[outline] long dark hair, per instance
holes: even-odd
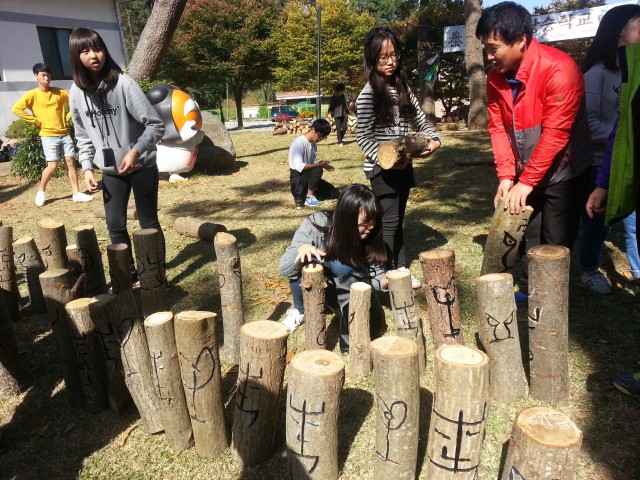
[[[82,63],[80,59],[80,53],[86,49],[100,50],[104,52],[105,56],[105,62],[103,67],[100,72],[100,77],[107,85],[111,86],[115,85],[122,70],[110,55],[105,43],[99,34],[95,30],[88,28],[80,27],[73,30],[69,39],[69,45],[72,74],[75,84],[84,91],[89,91],[94,90],[97,86],[94,80]]]
[[[346,188],[340,195],[325,232],[325,250],[327,259],[339,261],[357,268],[364,268],[368,262],[384,263],[386,259],[386,251],[382,235],[382,215],[383,209],[371,189],[361,184],[353,184]],[[365,240],[360,238],[358,227],[359,217],[362,210],[365,215],[365,221],[375,221],[375,225]]]
[[[600,62],[609,70],[618,71],[617,58],[618,43],[621,32],[630,20],[640,17],[640,5],[633,5],[629,4],[615,7],[608,10],[602,18],[593,41],[586,54],[581,64],[581,69],[583,73],[587,72],[591,67]]]
[[[407,77],[402,66],[402,46],[396,35],[388,27],[375,27],[369,31],[364,43],[364,64],[366,75],[371,86],[375,100],[374,105],[374,111],[376,123],[384,126],[392,124],[394,119],[393,105],[398,105],[400,116],[408,119],[414,117],[417,113],[415,106],[411,102]],[[398,57],[396,69],[392,76],[388,79],[377,71],[378,60],[385,40],[389,41],[393,46]],[[397,100],[392,100],[387,91],[387,86],[395,87],[397,94]]]

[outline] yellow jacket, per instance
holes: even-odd
[[[26,92],[15,104],[12,109],[12,113],[24,120],[40,128],[40,136],[63,136],[68,134],[66,123],[71,118],[69,114],[65,115],[65,106],[69,101],[68,92],[63,89],[52,87],[46,92],[36,88]],[[31,113],[26,112],[27,108]]]

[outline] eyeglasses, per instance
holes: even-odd
[[[378,59],[378,63],[381,64],[387,64],[390,59],[393,62],[391,63],[395,63],[399,60],[400,56],[400,55],[396,53],[392,53],[394,54],[385,55],[381,55]]]

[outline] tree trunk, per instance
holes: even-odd
[[[32,237],[24,237],[17,240],[13,243],[13,247],[14,255],[23,269],[23,274],[27,284],[30,301],[30,311],[33,313],[41,313],[46,312],[46,307],[38,276],[45,271],[44,263],[37,247],[35,241]]]
[[[427,307],[434,345],[435,349],[444,344],[464,344],[463,334],[461,328],[460,316],[455,277],[455,253],[450,250],[432,250],[418,254],[422,269],[424,281],[424,287],[427,303]]]
[[[531,248],[527,253],[529,260],[529,300],[528,307],[529,333],[530,371],[530,393],[533,398],[553,404],[561,403],[570,400],[568,345],[568,301],[570,250],[564,247],[547,245]]]
[[[196,452],[208,458],[215,458],[228,448],[229,442],[225,422],[221,385],[221,368],[215,331],[216,313],[201,311],[184,311],[175,315],[175,334],[183,384],[192,426]]]
[[[303,294],[303,298],[305,318],[305,349],[309,350],[326,348],[326,322],[324,310],[325,308],[325,296],[327,285],[325,279],[323,266],[319,264],[310,264],[302,267],[302,280],[301,285]]]
[[[177,217],[174,223],[174,230],[183,235],[208,241],[213,241],[216,234],[220,232],[225,232],[228,230],[222,225],[204,221],[200,219],[192,217]]]
[[[374,458],[374,478],[406,480],[414,480],[416,476],[419,424],[420,391],[418,357],[418,349],[415,341],[393,336],[386,336],[373,341],[372,345],[377,403],[376,454]]]
[[[103,264],[102,257],[94,228],[90,225],[81,225],[75,228],[78,252],[82,265],[83,271],[86,275],[85,296],[92,297],[96,295],[107,293],[107,289]]]
[[[232,235],[221,231],[214,237],[214,245],[218,266],[221,306],[223,321],[223,356],[228,363],[238,364],[240,356],[240,330],[244,323],[244,312],[242,303],[243,295],[242,277],[240,256],[236,238]]]
[[[464,5],[466,32],[465,65],[469,80],[470,106],[469,105],[468,129],[473,130],[486,129],[488,126],[488,116],[486,90],[486,76],[485,72],[482,45],[479,39],[475,35],[477,24],[481,14],[482,3],[481,0],[464,0]]]
[[[286,409],[286,434],[287,460],[290,478],[294,480],[337,480],[339,475],[338,456],[338,414],[339,400],[344,380],[344,363],[338,354],[324,350],[306,350],[296,355],[290,363],[291,377],[288,386]]]
[[[167,293],[167,287],[164,260],[160,245],[160,232],[155,228],[137,230],[133,232],[133,238],[135,250],[137,267],[140,278],[140,289],[143,315],[146,317],[157,312],[170,310]]]
[[[261,463],[269,459],[274,454],[274,439],[276,428],[279,399],[285,368],[288,330],[282,323],[264,320],[251,322],[242,326],[240,338],[240,363],[233,412],[233,430],[231,448],[233,456],[245,467]]]
[[[526,396],[527,388],[527,383],[522,363],[522,359],[515,301],[513,293],[513,280],[512,275],[505,273],[483,275],[476,280],[477,304],[477,319],[479,326],[479,338],[489,358],[490,384],[490,398],[504,402],[514,402]]]
[[[145,79],[152,79],[160,66],[162,59],[168,48],[188,0],[155,0],[151,13],[141,34],[127,71],[136,80]]]
[[[0,399],[14,397],[20,393],[22,389],[22,370],[20,366],[19,351],[18,346],[9,312],[5,304],[3,297],[0,296]]]
[[[514,266],[518,258],[519,246],[533,210],[532,206],[526,206],[524,211],[516,214],[512,214],[504,207],[504,200],[501,199],[496,208],[492,220],[484,250],[483,262],[481,269],[481,275],[509,272]]]
[[[425,25],[429,22],[421,19],[418,28],[417,57],[420,97],[420,106],[423,111],[429,120],[435,125],[436,121],[435,108],[435,103],[433,85],[425,80],[428,69],[427,62],[434,54],[432,47],[428,39],[428,33],[429,25]]]
[[[12,321],[20,321],[20,310],[19,303],[20,295],[17,287],[16,270],[14,262],[13,243],[13,228],[6,226],[0,226],[0,294],[3,299]]]
[[[172,312],[156,312],[145,319],[144,326],[150,353],[155,391],[158,400],[159,414],[170,447],[176,452],[180,452],[193,445],[193,436],[190,418],[183,386],[177,350],[173,317]]]
[[[109,271],[112,293],[116,295],[127,290],[132,288],[132,281],[131,270],[129,260],[130,259],[129,248],[128,244],[112,244],[107,247],[107,255],[109,266]]]
[[[552,479],[573,480],[582,441],[582,433],[570,418],[564,414],[544,406],[526,408],[519,413],[515,420],[502,475],[500,480],[525,479]]]
[[[398,162],[402,159],[405,154],[414,154],[422,152],[429,144],[429,136],[422,133],[419,133],[401,137],[381,143],[378,148],[377,153],[378,163],[382,169],[390,169]]]
[[[41,243],[43,261],[47,269],[62,269],[67,268],[67,258],[66,253],[67,241],[64,223],[48,218],[40,220],[37,224]]]
[[[425,341],[422,328],[422,321],[418,314],[417,308],[415,302],[415,298],[411,284],[411,272],[392,270],[386,273],[389,284],[389,291],[391,307],[398,336],[410,340],[416,344],[418,355],[418,363],[420,375],[424,373],[426,361],[425,345]]]
[[[232,84],[232,88],[234,99],[236,105],[237,121],[237,129],[240,130],[244,129],[243,120],[242,104],[244,89],[244,83],[242,82]]]
[[[489,372],[487,355],[478,350],[461,345],[444,345],[435,352],[435,375],[434,398],[430,422],[427,449],[428,460],[426,477],[431,479],[450,480],[475,479],[477,475],[489,405]]]
[[[348,321],[349,329],[349,373],[352,378],[360,378],[369,374],[372,369],[370,329],[371,286],[363,282],[354,282],[350,288],[349,317]]]

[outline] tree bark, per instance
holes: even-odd
[[[514,402],[526,396],[527,388],[527,382],[523,368],[515,301],[513,293],[513,280],[512,275],[505,273],[483,275],[476,280],[477,304],[477,319],[479,326],[479,338],[489,358],[490,384],[490,398],[504,402]]]
[[[204,221],[200,219],[192,217],[177,217],[174,223],[174,229],[179,233],[183,235],[208,241],[213,241],[217,233],[221,232],[225,232],[228,230],[222,225]]]
[[[15,335],[11,319],[3,298],[0,295],[0,399],[16,397],[22,390],[22,386],[23,372],[20,364],[18,344]]]
[[[236,239],[233,235],[224,232],[220,232],[214,236],[214,245],[218,266],[221,306],[223,321],[223,356],[228,363],[238,364],[240,355],[240,330],[244,323],[243,296],[242,278],[240,256]]]
[[[71,272],[74,278],[78,278],[82,272],[82,263],[78,249],[77,244],[70,244],[65,249],[67,261],[67,267]],[[84,291],[80,294],[84,295]]]
[[[156,395],[158,400],[159,414],[170,447],[176,452],[180,452],[193,445],[193,436],[190,418],[181,377],[180,366],[177,350],[173,317],[172,312],[156,312],[145,319],[144,326],[148,342]]]
[[[543,245],[530,249],[527,254],[529,259],[529,301],[528,306],[530,369],[530,393],[533,398],[554,404],[565,402],[570,399],[568,346],[568,301],[570,250],[564,247],[548,245]]]
[[[40,220],[37,224],[41,243],[43,261],[47,269],[62,269],[67,268],[67,258],[66,253],[67,241],[64,223],[48,218]]]
[[[500,480],[523,479],[552,479],[573,480],[582,441],[582,433],[570,418],[564,414],[544,406],[526,408],[519,413],[515,420],[502,475]]]
[[[294,480],[331,480],[338,479],[339,474],[338,457],[338,414],[339,400],[344,380],[344,363],[338,354],[325,350],[307,350],[296,355],[290,363],[291,377],[288,386],[286,409],[286,434],[287,460],[290,478]]]
[[[477,478],[477,474],[489,405],[489,373],[487,356],[481,351],[461,345],[443,345],[435,352],[435,375],[434,398],[430,422],[427,449],[428,460],[426,477],[441,480],[457,480]]]
[[[416,476],[419,424],[420,391],[418,358],[418,348],[414,340],[391,336],[375,339],[372,344],[377,403],[376,454],[374,460],[374,478],[415,480]]]
[[[434,92],[432,83],[425,80],[428,69],[427,61],[434,55],[431,44],[428,39],[428,31],[429,25],[424,24],[429,21],[421,19],[418,28],[417,57],[418,65],[418,74],[420,94],[420,106],[423,111],[429,120],[435,125],[436,121]]]
[[[101,294],[107,293],[107,289],[103,264],[102,257],[94,228],[90,225],[81,225],[75,228],[78,251],[82,266],[83,271],[86,275],[85,295],[89,297]]]
[[[32,237],[24,237],[17,240],[13,243],[13,247],[14,255],[23,270],[23,274],[26,281],[30,300],[30,311],[33,313],[42,313],[46,312],[46,307],[38,276],[45,271],[44,263],[37,247],[35,241]]]
[[[154,313],[161,311],[169,311],[169,307],[164,259],[160,247],[160,233],[156,228],[144,229],[133,231],[133,237],[137,267],[140,278],[140,289],[143,315],[146,317]]]
[[[431,250],[419,254],[424,280],[424,286],[427,303],[427,307],[434,345],[435,349],[444,344],[465,344],[461,327],[460,316],[455,277],[455,252],[448,250]]]
[[[504,200],[501,199],[496,208],[492,220],[484,250],[483,262],[481,269],[481,275],[509,272],[514,266],[517,260],[519,247],[530,217],[534,209],[530,206],[526,206],[524,211],[517,214],[512,214],[504,207]]]
[[[266,321],[251,322],[242,326],[240,338],[240,362],[233,414],[233,429],[231,447],[232,455],[244,466],[249,466],[264,462],[273,455],[279,398],[282,386],[286,360],[288,329],[278,322]]]
[[[475,35],[477,24],[481,14],[482,4],[481,0],[464,0],[464,5],[466,32],[465,65],[469,80],[470,101],[468,122],[467,123],[470,130],[486,129],[488,126],[488,117],[486,89],[486,76],[485,72],[482,45],[480,41]]]
[[[129,260],[129,246],[123,243],[121,244],[112,244],[107,247],[107,255],[109,266],[109,271],[112,293],[116,295],[127,290],[132,288],[132,281],[131,270]]]
[[[351,377],[356,378],[360,378],[369,374],[372,368],[370,326],[371,291],[372,287],[366,283],[362,282],[354,282],[350,288],[349,317],[348,321],[349,327],[349,372]]]
[[[215,313],[202,311],[184,311],[175,315],[175,334],[182,379],[193,432],[196,452],[208,458],[215,458],[228,448],[229,442],[225,421],[221,387],[221,368],[215,331]]]
[[[146,79],[152,79],[160,66],[162,59],[168,48],[188,0],[156,0],[151,11],[150,15],[142,32],[128,68],[128,72],[135,80]]]
[[[415,302],[415,298],[411,284],[411,272],[392,270],[386,273],[389,284],[389,291],[391,307],[398,336],[410,340],[416,344],[418,355],[418,363],[420,375],[424,374],[426,361],[425,345],[425,341],[422,328],[422,321],[418,314],[417,308]]]
[[[303,294],[303,298],[305,318],[305,349],[309,350],[326,348],[326,322],[324,310],[325,308],[325,297],[327,284],[325,280],[323,266],[319,264],[310,264],[302,267],[302,280],[301,285]]]
[[[6,226],[0,226],[0,294],[3,299],[12,321],[20,321],[20,310],[19,303],[20,295],[17,287],[16,270],[14,262],[13,243],[13,228]]]
[[[381,143],[378,148],[377,155],[379,165],[383,169],[391,169],[406,154],[416,154],[422,152],[429,144],[429,136],[422,133],[418,133],[401,137]]]

